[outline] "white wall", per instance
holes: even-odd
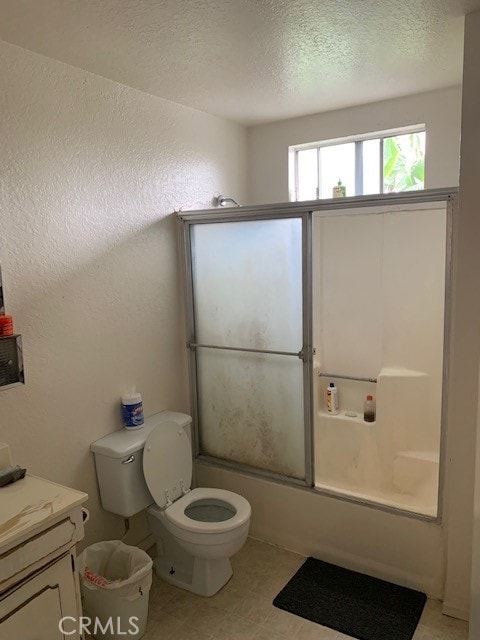
[[[245,196],[245,130],[226,121],[155,97],[0,41],[1,72],[0,81],[0,184],[2,227],[0,253],[8,312],[13,313],[17,330],[23,334],[27,386],[0,392],[0,441],[10,442],[15,462],[25,466],[29,472],[89,492],[92,517],[87,528],[87,541],[121,535],[121,520],[100,510],[90,443],[121,425],[118,397],[134,383],[143,394],[146,415],[165,409],[187,410],[180,280],[173,209],[209,206],[214,193],[223,192],[242,201]],[[143,519],[132,536],[143,533]]]
[[[480,253],[478,244],[480,236],[479,191],[480,164],[478,154],[480,142],[479,116],[480,110],[480,92],[478,78],[478,70],[480,66],[480,11],[467,16],[465,24],[465,37],[460,184],[459,212],[455,232],[454,279],[455,285],[453,305],[454,310],[452,350],[451,385],[449,397],[449,429],[452,436],[447,444],[449,457],[448,480],[450,502],[448,510],[447,571],[446,577],[445,610],[451,612],[468,610],[470,591],[471,552],[472,546],[472,515],[479,370],[480,338]],[[479,602],[475,602],[472,611],[478,614]],[[478,632],[471,637],[478,638]]]
[[[474,503],[473,534],[471,584],[470,628],[470,640],[476,640],[480,635],[480,385],[479,387],[477,413],[476,455],[475,468]]]
[[[426,188],[458,186],[461,106],[461,86],[446,89],[344,109],[255,126],[248,129],[248,154],[249,202],[255,204],[288,201],[288,147],[292,145],[354,135],[423,123],[426,125],[427,137]]]

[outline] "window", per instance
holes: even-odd
[[[331,198],[333,187],[337,185],[339,180],[346,190],[347,196],[416,190],[424,189],[425,149],[425,127],[420,125],[414,128],[372,134],[353,139],[344,139],[306,145],[290,147],[291,173],[290,188],[292,200],[310,200],[320,198]]]

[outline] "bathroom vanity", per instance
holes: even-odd
[[[0,640],[62,640],[67,637],[75,640],[79,640],[77,619],[81,614],[79,585],[75,567],[75,544],[84,537],[82,505],[88,498],[86,494],[28,474],[24,479],[6,487],[0,488]],[[60,631],[59,620],[67,616],[71,617],[65,624],[64,628],[68,635]]]

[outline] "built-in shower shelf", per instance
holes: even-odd
[[[345,412],[340,412],[337,414],[332,414],[325,411],[319,410],[317,413],[319,417],[331,419],[335,421],[345,421],[364,425],[368,426],[376,423],[366,422],[363,417],[363,414],[357,412],[357,416],[347,416]]]

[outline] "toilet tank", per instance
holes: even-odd
[[[141,429],[130,431],[126,429],[118,430],[105,436],[91,444],[90,448],[94,455],[96,470],[102,505],[105,510],[126,517],[130,517],[141,511],[154,502],[145,482],[143,471],[143,451],[146,440],[151,431],[163,422],[173,421],[186,430],[191,440],[191,417],[185,414],[169,411],[163,411],[145,419],[144,425]]]

